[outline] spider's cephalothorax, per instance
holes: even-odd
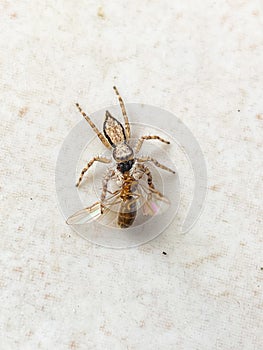
[[[155,188],[152,181],[152,176],[150,170],[142,163],[151,162],[156,166],[173,173],[176,173],[169,168],[159,163],[158,161],[151,157],[137,157],[136,155],[140,150],[144,140],[150,140],[155,139],[167,144],[171,143],[156,135],[149,136],[140,136],[136,145],[134,151],[129,144],[130,136],[130,126],[125,107],[122,99],[116,87],[114,89],[118,97],[124,119],[124,126],[106,110],[105,120],[103,126],[104,136],[77,103],[76,105],[80,112],[95,132],[106,148],[113,149],[112,156],[116,163],[116,167],[114,169],[110,169],[103,179],[103,189],[101,195],[101,207],[102,209],[108,190],[108,182],[117,175],[123,189],[128,180],[132,178],[134,182],[141,179],[143,175],[146,175],[149,188],[151,191]],[[97,156],[90,160],[87,165],[82,171],[77,184],[79,186],[85,173],[96,160],[103,163],[111,163],[111,159],[104,157]],[[135,217],[131,216],[136,212],[131,210],[129,213],[125,213],[125,221],[124,225],[118,224],[122,227],[127,227],[131,225]],[[129,207],[133,205],[135,198],[133,198],[131,203],[129,203]],[[131,195],[124,197],[126,199]],[[120,219],[120,223],[124,220]],[[124,199],[121,197],[124,202]]]

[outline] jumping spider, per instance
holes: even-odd
[[[103,180],[100,202],[95,203],[94,205],[81,211],[74,216],[73,219],[83,212],[86,216],[85,210],[89,213],[94,212],[99,210],[102,215],[104,208],[104,204],[108,190],[108,184],[111,179],[115,178],[118,185],[120,186],[121,190],[115,192],[116,196],[120,199],[121,207],[119,214],[118,225],[121,227],[129,227],[134,221],[136,214],[136,207],[135,202],[138,195],[135,190],[139,180],[146,174],[149,191],[153,194],[158,197],[158,200],[164,200],[165,198],[162,194],[155,189],[152,179],[151,173],[149,169],[145,164],[147,162],[152,162],[155,166],[175,174],[175,171],[161,164],[155,159],[149,156],[145,157],[138,157],[136,156],[140,150],[145,140],[158,140],[166,144],[170,144],[170,142],[165,140],[159,136],[155,135],[149,136],[141,136],[138,140],[134,149],[128,144],[131,136],[130,126],[125,107],[122,99],[115,85],[113,88],[117,94],[124,119],[125,125],[123,125],[107,111],[106,112],[103,129],[104,136],[76,102],[76,105],[80,112],[95,132],[105,147],[112,150],[112,154],[113,158],[116,163],[116,167],[108,170]],[[105,163],[111,163],[111,159],[104,157],[97,156],[90,160],[85,168],[81,172],[79,179],[76,185],[78,188],[86,171],[90,168],[95,161]]]

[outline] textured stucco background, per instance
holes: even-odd
[[[0,349],[100,349],[157,350],[161,349],[204,350],[218,349],[261,350],[263,345],[263,310],[262,206],[263,44],[263,2],[254,0],[202,1],[72,1],[10,1],[0,0],[0,46],[1,175],[0,306]],[[54,178],[57,155],[64,138],[81,117],[76,111],[73,103],[78,100],[89,113],[117,102],[112,90],[113,83],[117,85],[126,101],[147,103],[172,111],[192,130],[203,150],[207,162],[209,181],[205,208],[198,222],[187,235],[177,235],[173,225],[157,239],[138,248],[126,250],[111,250],[92,245],[75,234],[66,226],[57,206]]]

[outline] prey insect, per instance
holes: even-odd
[[[174,174],[175,171],[160,163],[155,159],[149,156],[143,157],[137,156],[145,140],[157,140],[168,145],[170,142],[157,135],[140,136],[133,150],[130,144],[131,134],[130,126],[125,106],[121,97],[116,87],[113,87],[118,98],[124,119],[124,126],[106,110],[102,134],[89,117],[81,108],[77,102],[76,105],[79,111],[83,116],[100,139],[104,146],[112,150],[112,159],[98,156],[91,159],[83,169],[77,182],[76,186],[79,187],[83,179],[84,175],[93,164],[94,162],[111,163],[113,160],[115,163],[113,167],[108,168],[102,183],[102,190],[100,200],[92,205],[75,213],[75,214],[68,218],[67,223],[71,225],[91,223],[94,220],[100,220],[111,217],[113,220],[117,219],[117,225],[121,228],[128,228],[133,224],[139,209],[142,209],[143,215],[148,215],[152,216],[161,213],[169,204],[169,200],[160,192],[154,187],[152,176],[150,169],[146,166],[147,162],[153,163],[155,166]],[[114,180],[118,187],[113,193],[109,189],[109,182]],[[144,176],[147,180],[147,186],[141,182]]]

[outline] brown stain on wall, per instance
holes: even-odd
[[[183,17],[183,13],[179,12],[181,13],[177,13],[175,17],[177,21],[178,20],[181,19]]]
[[[141,320],[139,324],[140,329],[141,328],[144,328],[145,326],[145,321],[143,320]]]
[[[219,257],[223,256],[222,255],[221,253],[214,253],[207,256],[199,258],[192,262],[186,263],[185,266],[187,268],[198,267],[202,265],[204,263],[215,260]]]
[[[14,12],[15,13],[12,13],[8,16],[12,19],[16,19],[17,18],[17,14]]]
[[[97,12],[97,16],[102,19],[105,20],[106,16],[105,18],[105,14],[104,11],[102,7],[99,7]]]
[[[45,294],[44,297],[45,300],[57,300],[56,296],[53,295],[49,293],[47,294]]]
[[[168,330],[172,329],[174,326],[175,325],[171,322],[165,322],[164,324],[164,328]]]
[[[12,270],[15,272],[17,272],[22,273],[23,271],[22,267],[16,267]]]
[[[71,341],[69,345],[69,348],[73,350],[77,349],[77,345],[75,341]]]
[[[230,296],[230,292],[226,290],[216,295],[215,296],[219,298],[222,297],[229,297]]]
[[[100,326],[100,330],[107,336],[109,336],[113,334],[108,330],[106,328],[106,323],[105,322]]]
[[[19,117],[23,118],[25,116],[29,109],[28,107],[24,107],[20,109],[19,112]]]
[[[220,188],[220,186],[216,184],[208,188],[211,190],[214,191],[219,192]]]
[[[33,330],[28,330],[30,331],[26,333],[26,335],[29,339],[34,333],[31,331]]]
[[[263,120],[263,114],[257,114],[256,117],[258,120]]]
[[[221,24],[225,24],[226,22],[229,18],[227,15],[223,15],[220,20]]]

